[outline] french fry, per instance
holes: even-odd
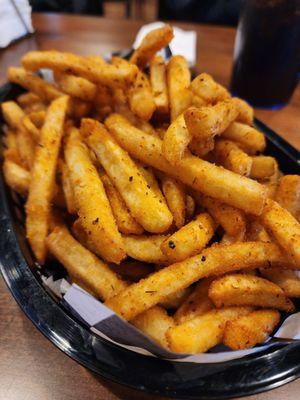
[[[247,315],[242,316],[232,321],[228,321],[225,328],[223,340],[224,344],[233,350],[239,350],[253,347],[254,346],[259,343],[263,343],[278,324],[280,320],[280,313],[276,310],[256,310]]]
[[[252,164],[251,168],[250,177],[254,179],[263,180],[270,178],[275,172],[277,163],[274,157],[266,156],[253,156],[252,159]]]
[[[240,175],[245,176],[249,176],[251,172],[252,168],[252,158],[246,153],[237,146],[234,142],[227,140],[221,140],[216,141],[213,153],[216,159],[217,163],[222,165],[226,168]]]
[[[117,190],[112,183],[108,176],[102,173],[101,179],[111,206],[113,214],[115,218],[119,231],[124,234],[140,234],[144,231],[141,225],[137,223],[130,213],[124,201]]]
[[[20,195],[25,197],[27,194],[30,181],[30,173],[19,165],[9,159],[5,159],[3,165],[3,172],[7,185],[13,190],[20,194]]]
[[[79,243],[78,241],[74,239],[65,226],[56,226],[47,238],[47,245],[50,251],[62,264],[66,269],[70,275],[84,282],[84,284],[96,294],[100,299],[104,300],[113,296],[126,288],[127,284],[120,279],[107,265]]]
[[[137,260],[149,263],[164,263],[168,261],[167,257],[165,256],[160,247],[163,242],[168,236],[166,235],[129,235],[123,235],[123,239],[125,244],[126,252],[129,256]]]
[[[65,162],[62,161],[59,166],[61,171],[61,180],[62,188],[66,203],[67,209],[70,214],[76,214],[76,203],[74,195],[74,193],[72,185],[70,178],[70,174],[67,166]]]
[[[139,315],[134,318],[131,322],[135,327],[141,330],[145,333],[152,339],[165,348],[168,349],[168,343],[166,337],[166,333],[169,329],[175,325],[172,317],[168,315],[167,311],[160,307],[153,307],[146,312]]]
[[[253,109],[246,101],[236,97],[233,97],[231,100],[235,105],[238,111],[238,115],[236,119],[237,121],[248,125],[252,125],[253,123],[254,115],[254,111]]]
[[[45,260],[47,251],[46,246],[46,239],[49,227],[49,216],[51,208],[51,202],[54,195],[56,165],[62,137],[63,133],[63,126],[67,111],[69,98],[66,96],[62,96],[52,102],[48,109],[45,122],[41,131],[40,141],[35,154],[35,158],[32,170],[28,197],[26,205],[26,235],[33,251],[38,261],[43,264]]]
[[[277,202],[284,208],[290,212],[299,222],[300,220],[300,175],[285,175],[280,179],[278,187],[276,193],[275,197]]]
[[[34,140],[37,143],[40,137],[40,131],[32,121],[29,115],[25,115],[22,121],[23,126],[26,130],[31,136]]]
[[[184,113],[184,118],[188,129],[192,136],[202,142],[206,143],[207,141],[224,132],[236,117],[238,112],[231,100],[220,101],[215,106],[204,106],[199,108],[193,107],[188,108]]]
[[[265,188],[257,182],[245,177],[240,176],[230,171],[225,170],[208,162],[191,155],[184,157],[180,162],[176,168],[167,162],[162,154],[162,141],[158,138],[149,135],[132,126],[126,119],[116,114],[112,114],[106,119],[105,124],[118,142],[131,156],[178,179],[187,185],[209,196],[216,198],[220,201],[241,209],[249,213],[256,215],[260,214],[264,205],[265,197]]]
[[[189,89],[191,78],[191,74],[187,62],[185,58],[181,56],[172,56],[172,57],[167,65],[167,80],[169,97],[170,115],[171,122],[173,121],[183,112],[191,105],[192,99],[192,94]]]
[[[191,83],[190,87],[193,93],[198,96],[205,101],[206,104],[215,104],[230,97],[230,95],[226,88],[214,81],[214,79],[208,73],[202,73],[196,77]]]
[[[137,282],[140,280],[145,278],[153,272],[153,268],[150,264],[133,260],[126,261],[126,260],[118,264],[111,264],[110,266],[112,270],[122,277],[122,279],[128,280],[132,282]]]
[[[125,150],[123,150],[111,136],[105,127],[97,121],[89,119],[84,119],[81,124],[81,131],[86,141],[95,154],[108,175],[118,190],[135,220],[146,230],[150,232],[157,233],[164,232],[170,227],[173,218],[169,210],[164,203],[160,202],[155,194],[149,186],[137,167]]]
[[[43,125],[45,120],[46,112],[44,111],[38,111],[34,112],[31,112],[28,116],[34,125],[39,129],[41,129]]]
[[[192,105],[198,108],[203,106],[207,106],[207,102],[202,98],[201,97],[196,95],[193,92],[192,101]]]
[[[181,261],[189,257],[191,257],[199,253],[207,244],[212,237],[215,231],[216,225],[208,213],[204,213],[198,215],[195,219],[186,225],[185,225],[165,240],[161,245],[161,250],[171,262]]]
[[[137,283],[132,285],[117,296],[107,301],[106,305],[111,308],[125,319],[130,320],[140,313],[150,308],[160,302],[165,297],[171,293],[184,289],[200,279],[214,275],[218,275],[243,269],[251,269],[276,266],[287,267],[291,268],[293,266],[280,251],[277,246],[271,243],[255,242],[243,242],[225,246],[217,245],[204,250],[200,254],[185,260],[163,268]]]
[[[242,123],[238,122],[233,122],[222,134],[223,138],[237,142],[240,147],[250,155],[254,155],[265,150],[266,145],[266,141],[264,136],[261,132],[254,128]]]
[[[268,198],[266,205],[260,218],[262,224],[267,231],[275,240],[288,254],[294,262],[299,269],[300,267],[300,224],[287,210],[283,208],[277,203],[269,199]]]
[[[98,254],[108,261],[118,263],[125,257],[124,243],[119,232],[108,200],[100,177],[89,156],[88,150],[82,141],[77,128],[72,128],[66,143],[65,152],[65,158],[75,197],[76,205],[82,226],[87,233]]]
[[[271,238],[270,237],[260,223],[256,220],[251,220],[247,222],[246,240],[249,241],[255,241],[272,242]]]
[[[189,195],[186,195],[186,221],[189,222],[194,216],[195,211],[196,207],[196,205],[195,201],[193,197]]]
[[[243,242],[245,238],[245,231],[241,231],[237,236],[232,236],[225,232],[223,236],[222,235],[222,239],[219,243],[223,244],[221,245],[225,245],[232,244],[238,242]]]
[[[162,186],[162,190],[166,199],[168,207],[171,212],[173,216],[175,225],[178,229],[182,227],[185,223],[186,209],[185,207],[186,197],[184,186],[182,183],[166,175],[161,175]]]
[[[59,91],[55,86],[30,72],[22,68],[16,67],[8,67],[8,80],[19,85],[35,94],[39,96],[39,98],[48,103],[57,98],[63,95],[63,92]]]
[[[222,342],[224,332],[227,321],[233,321],[237,318],[250,313],[252,308],[242,307],[230,307],[219,310],[212,310],[202,315],[196,317],[169,329],[166,334],[170,349],[175,352],[180,353],[190,353],[192,354],[205,352],[216,345]]]
[[[5,159],[12,161],[17,164],[23,167],[24,167],[23,163],[22,163],[18,147],[17,138],[15,131],[9,128],[6,131],[3,142],[6,147],[6,148],[3,153]]]
[[[130,107],[131,111],[136,115],[143,120],[148,121],[152,116],[155,110],[155,103],[150,84],[148,77],[143,72],[139,71],[137,74],[136,78],[133,83],[130,87],[128,91],[128,100]]]
[[[191,289],[190,288],[186,288],[184,289],[179,291],[171,294],[165,297],[161,303],[160,301],[160,306],[168,310],[176,310],[185,300],[189,295],[191,293]]]
[[[150,63],[150,81],[153,95],[156,108],[155,112],[158,117],[164,119],[168,115],[169,109],[169,103],[167,87],[166,74],[166,67],[163,58],[160,56],[154,56]]]
[[[300,297],[300,279],[297,275],[295,271],[278,268],[269,268],[267,269],[260,269],[260,273],[261,273],[263,277],[269,280],[279,286],[284,292],[286,296],[291,297],[296,297],[294,298]]]
[[[242,211],[219,201],[210,197],[194,192],[194,197],[197,202],[203,207],[207,210],[214,220],[221,225],[227,234],[233,237],[236,237],[245,232],[246,228],[246,219],[245,215]]]
[[[148,64],[157,52],[161,49],[167,46],[169,42],[173,39],[173,30],[171,26],[166,24],[162,27],[154,30],[148,33],[143,39],[139,47],[135,50],[130,59],[130,62],[136,64],[141,68]]]
[[[277,163],[274,165],[275,169],[274,173],[266,180],[265,179],[261,181],[264,186],[266,189],[267,194],[267,198],[271,199],[275,199],[277,190],[278,188],[280,176],[280,173],[279,168]]]
[[[177,310],[174,316],[175,323],[179,325],[189,320],[206,313],[214,308],[212,301],[208,298],[208,290],[212,280],[210,277],[205,279],[201,279],[191,293],[181,305]]]
[[[16,102],[12,101],[6,101],[1,104],[1,106],[3,117],[5,121],[10,128],[14,130],[19,129],[22,123],[22,121],[25,116],[25,115],[24,111],[20,108]]]
[[[39,96],[34,93],[30,92],[27,92],[22,94],[17,97],[17,102],[21,107],[22,108],[26,108],[24,107],[30,106],[35,103],[39,103],[41,100]]]
[[[248,306],[270,308],[274,308],[288,312],[292,312],[295,308],[292,302],[288,298],[279,286],[263,278],[258,277],[245,274],[232,274],[217,279],[212,282],[209,289],[209,297],[217,308],[220,308],[230,306]]]
[[[24,68],[31,71],[35,71],[42,68],[48,68],[56,71],[63,72],[82,77],[94,83],[99,84],[106,85],[110,87],[114,87],[123,86],[133,81],[137,72],[136,66],[128,64],[126,67],[117,67],[102,61],[99,62],[99,57],[91,57],[87,58],[68,53],[53,51],[32,51],[25,54],[21,61]]]
[[[80,120],[82,118],[87,117],[90,113],[92,109],[92,103],[80,100],[80,99],[75,98],[71,98],[69,110],[69,114],[72,118]]]
[[[139,162],[140,161],[135,161],[138,168],[141,173],[144,177],[151,189],[159,200],[159,202],[165,204],[167,207],[167,202],[161,190],[155,175],[152,168],[146,165]]]
[[[97,87],[95,84],[84,78],[65,73],[55,72],[55,80],[61,91],[73,97],[78,98],[84,101],[93,101],[96,95],[97,91]]]
[[[207,154],[214,149],[214,147],[215,143],[213,138],[208,139],[205,141],[199,141],[195,138],[193,138],[189,144],[189,150],[195,155],[201,158],[205,156]]]
[[[180,114],[171,124],[168,128],[164,135],[162,146],[162,151],[164,156],[170,164],[176,166],[180,161],[183,157],[192,138],[192,137],[188,129],[187,129],[183,114]]]

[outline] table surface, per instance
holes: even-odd
[[[0,347],[1,351],[0,364],[0,399],[11,400],[33,400],[37,399],[50,400],[78,400],[91,400],[144,399],[149,397],[103,380],[93,374],[63,354],[48,341],[26,318],[13,299],[1,277],[0,282]],[[37,49],[54,49],[82,54],[101,54],[130,47],[137,31],[142,24],[140,21],[114,20],[99,18],[57,15],[53,14],[36,14],[33,18],[36,34],[14,44],[7,49],[0,51],[0,85],[4,84],[7,65],[18,65],[21,56],[27,51]],[[230,78],[235,29],[220,27],[175,23],[183,28],[197,30],[197,71],[205,71],[212,74],[217,81],[227,85]],[[300,87],[298,86],[289,105],[277,111],[258,110],[255,115],[295,146],[300,149]],[[289,400],[296,399],[300,390],[300,379],[273,391],[245,398],[255,400]]]

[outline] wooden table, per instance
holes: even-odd
[[[76,363],[58,350],[28,321],[11,296],[2,279],[0,280],[0,399],[11,400],[70,400],[99,400],[136,399],[141,400],[149,397],[128,390],[115,384],[104,381]],[[0,84],[5,83],[5,72],[8,65],[17,65],[21,56],[27,51],[35,49],[55,49],[83,54],[100,54],[129,47],[142,22],[121,20],[116,21],[99,18],[78,17],[36,14],[33,21],[37,32],[34,36],[23,40],[0,52]],[[232,53],[235,33],[234,29],[195,25],[177,24],[184,28],[197,30],[197,70],[211,73],[219,81],[227,85],[230,76]],[[290,104],[279,111],[257,111],[256,115],[283,136],[296,147],[300,148],[300,88],[298,87]],[[295,400],[300,392],[300,379],[274,391],[247,398],[254,400]]]

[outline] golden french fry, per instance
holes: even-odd
[[[40,103],[41,100],[39,96],[34,93],[30,92],[27,92],[22,94],[17,97],[17,103],[23,108],[30,106],[35,103]]]
[[[202,98],[194,93],[193,92],[192,101],[192,105],[198,108],[203,106],[207,106],[208,105],[206,101]]]
[[[228,321],[225,328],[223,340],[224,344],[233,350],[240,350],[252,347],[259,343],[263,343],[278,324],[280,320],[280,313],[276,310],[256,310],[247,315],[242,316],[232,321]]]
[[[157,52],[161,49],[167,46],[169,42],[173,39],[173,30],[171,26],[166,24],[162,27],[151,31],[144,37],[139,47],[135,50],[130,59],[130,62],[136,64],[141,68],[148,64]]]
[[[22,124],[22,121],[25,116],[25,115],[24,111],[20,108],[16,102],[12,101],[6,101],[1,104],[1,106],[3,117],[5,121],[10,128],[15,130],[20,128]]]
[[[168,236],[166,235],[138,235],[140,236],[132,235],[123,235],[123,239],[125,244],[126,252],[129,256],[137,260],[150,263],[164,263],[168,261],[167,257],[165,256],[160,247],[163,242]]]
[[[96,169],[91,161],[88,150],[81,139],[77,128],[72,128],[66,143],[65,152],[65,158],[75,197],[76,206],[81,223],[84,229],[88,234],[91,241],[98,254],[108,261],[118,263],[125,257],[124,243],[119,232],[108,200],[101,180]]]
[[[191,83],[190,87],[193,93],[203,99],[206,104],[215,104],[230,97],[230,95],[226,88],[214,81],[214,79],[208,73],[202,73],[196,77]]]
[[[196,205],[195,201],[193,197],[189,195],[186,195],[186,221],[189,222],[194,216],[195,211],[196,207]]]
[[[32,167],[34,163],[36,150],[35,142],[33,138],[29,132],[22,126],[19,127],[21,128],[17,130],[16,136],[19,154],[22,162],[25,165],[27,169],[31,170]],[[40,144],[39,142],[38,147]]]
[[[143,120],[148,121],[152,116],[155,110],[155,103],[150,84],[149,80],[146,74],[141,71],[140,70],[137,74],[136,78],[133,83],[130,87],[128,91],[128,99],[131,111],[136,115]]]
[[[204,106],[199,108],[193,107],[188,108],[184,113],[184,118],[188,129],[192,136],[202,142],[206,143],[207,141],[224,132],[236,117],[238,112],[231,99],[221,101],[213,106]]]
[[[211,278],[206,278],[199,281],[196,286],[192,292],[181,305],[177,310],[173,317],[175,321],[178,325],[183,323],[198,316],[202,315],[215,308],[208,296],[208,290],[212,280]]]
[[[246,274],[232,274],[217,279],[212,282],[209,289],[209,297],[217,308],[220,308],[230,306],[248,306],[270,308],[274,308],[288,312],[292,312],[295,308],[293,303],[288,298],[279,286],[263,278]]]
[[[249,176],[252,170],[252,158],[246,153],[242,150],[233,142],[228,140],[223,140],[221,139],[216,141],[213,153],[218,164],[220,164],[226,168],[240,175],[245,176]]]
[[[18,147],[17,137],[16,132],[10,129],[7,129],[3,142],[6,147],[6,148],[3,152],[4,158],[13,162],[25,168],[25,166],[21,159]]]
[[[167,207],[167,202],[161,190],[155,175],[152,168],[146,165],[139,162],[140,161],[135,161],[136,164],[140,172],[141,172],[151,189],[159,200],[159,202],[165,204]]]
[[[141,225],[135,221],[135,220],[131,215],[124,201],[119,193],[112,183],[108,176],[102,173],[101,179],[111,206],[113,214],[115,218],[119,231],[124,234],[140,234],[144,231]]]
[[[81,124],[81,131],[87,143],[94,152],[110,178],[118,190],[135,220],[146,230],[150,232],[157,233],[164,232],[170,227],[173,218],[169,210],[164,203],[160,202],[155,194],[139,171],[137,167],[126,151],[122,149],[108,132],[105,126],[94,120],[88,119],[84,119]]]
[[[80,100],[81,99],[75,98],[71,98],[69,110],[69,115],[74,118],[79,120],[82,118],[89,116],[90,113],[92,109],[92,103]]]
[[[180,353],[190,353],[192,354],[205,352],[216,345],[222,342],[224,332],[227,321],[232,321],[241,316],[249,314],[251,312],[251,308],[247,307],[229,307],[218,310],[212,310],[202,315],[196,317],[169,329],[166,334],[170,349],[175,352]]]
[[[204,250],[200,254],[180,262],[171,265],[159,270],[140,282],[134,284],[115,297],[107,301],[106,305],[111,308],[125,319],[130,320],[140,313],[150,308],[160,302],[168,295],[189,286],[200,279],[214,275],[218,275],[243,269],[251,269],[276,266],[287,267],[292,268],[293,266],[280,251],[277,246],[271,243],[255,242],[243,242],[225,246],[216,245]]]
[[[25,129],[31,136],[34,140],[37,143],[40,137],[40,131],[32,121],[29,115],[27,115],[23,118],[22,122],[23,126]]]
[[[34,111],[36,112],[31,112],[28,116],[34,125],[39,129],[41,129],[43,125],[45,120],[46,112],[44,111]]]
[[[55,80],[59,87],[61,91],[73,97],[78,98],[84,101],[93,101],[97,92],[97,87],[95,84],[84,78],[69,74],[59,72],[55,72],[54,77],[55,75]]]
[[[70,53],[54,51],[31,51],[24,55],[21,61],[24,68],[31,71],[35,71],[42,68],[48,68],[53,70],[70,74],[82,77],[94,83],[106,85],[110,87],[117,87],[133,81],[137,72],[137,67],[129,64],[118,68],[114,65],[108,64],[98,57],[82,57]]]
[[[72,185],[70,178],[70,174],[67,166],[65,162],[62,161],[59,165],[59,167],[61,171],[61,180],[62,188],[64,196],[66,203],[67,209],[70,214],[76,214],[76,203],[74,195],[74,193]]]
[[[243,242],[245,238],[245,231],[241,231],[237,236],[232,236],[225,232],[223,236],[222,235],[222,239],[219,243],[223,244],[221,245],[225,245],[232,244],[238,242]]]
[[[46,237],[48,233],[49,225],[49,216],[51,208],[51,202],[54,195],[56,166],[63,132],[63,127],[68,105],[69,98],[66,96],[62,96],[52,102],[49,107],[46,115],[46,119],[41,132],[39,144],[36,149],[35,158],[31,174],[28,199],[26,205],[26,235],[30,243],[32,249],[38,261],[43,264],[45,260],[47,251],[46,246]]]
[[[168,207],[171,212],[173,216],[175,225],[178,229],[182,227],[185,223],[186,209],[185,205],[186,199],[186,195],[184,185],[180,182],[164,174],[163,174],[161,178],[162,184],[162,190],[166,199]]]
[[[254,155],[259,152],[264,152],[266,145],[266,141],[264,136],[261,132],[254,128],[245,124],[238,122],[233,122],[222,134],[223,138],[237,142],[240,147],[250,155]]]
[[[154,56],[150,63],[150,81],[153,95],[156,108],[156,115],[160,118],[164,118],[168,115],[169,109],[169,103],[167,86],[166,75],[166,66],[162,57],[160,56]]]
[[[110,266],[113,271],[114,271],[122,277],[122,279],[128,280],[132,282],[137,282],[140,280],[145,278],[153,272],[153,268],[150,264],[134,260],[130,260],[128,261],[124,261],[119,264],[120,265],[115,264],[111,264]]]
[[[180,114],[171,124],[168,128],[164,135],[162,145],[162,151],[164,156],[170,164],[176,166],[180,161],[183,157],[192,138],[192,137],[188,129],[187,129],[183,114]]]
[[[281,178],[277,189],[275,197],[277,202],[284,208],[288,210],[299,222],[300,220],[300,175],[286,175]]]
[[[208,139],[205,141],[200,141],[195,138],[193,138],[189,144],[189,149],[192,153],[201,158],[214,149],[214,147],[215,143],[213,138]]]
[[[18,84],[28,90],[34,93],[39,96],[39,98],[46,102],[50,102],[55,99],[63,95],[63,93],[53,85],[47,82],[41,78],[26,70],[22,68],[16,67],[8,67],[8,81]]]
[[[169,329],[175,325],[172,317],[168,315],[167,311],[160,307],[153,307],[146,312],[139,315],[134,318],[131,322],[134,326],[141,330],[151,338],[163,347],[168,349],[168,343],[166,337],[166,333]]]
[[[8,186],[13,190],[23,196],[26,196],[27,194],[30,181],[30,173],[25,169],[16,163],[10,160],[5,158],[3,165],[3,172],[5,180]]]
[[[280,287],[284,292],[286,296],[291,297],[300,297],[300,279],[295,271],[282,269],[283,268],[269,268],[267,269],[260,269],[260,273],[261,273],[263,277],[271,281]]]
[[[268,199],[266,205],[260,218],[261,223],[267,231],[275,240],[288,254],[294,262],[299,269],[300,267],[300,224],[286,209],[282,208],[279,204],[272,200]]]
[[[127,284],[120,279],[107,265],[74,239],[65,226],[56,226],[47,238],[47,245],[50,251],[63,265],[71,276],[75,277],[80,280],[101,299],[104,300],[113,296],[126,288]]]
[[[186,288],[184,289],[174,293],[172,293],[164,298],[160,303],[160,307],[161,306],[166,309],[171,310],[176,310],[185,300],[190,294],[191,292],[191,288]]]
[[[167,79],[169,98],[170,114],[170,118],[172,122],[183,112],[191,105],[192,99],[192,94],[189,89],[191,78],[191,74],[187,62],[185,58],[181,56],[172,56],[167,66]]]
[[[246,238],[247,241],[257,241],[268,242],[272,242],[271,238],[270,237],[262,226],[257,220],[252,220],[254,221],[248,221],[247,225]]]
[[[264,180],[269,178],[275,173],[276,169],[277,162],[274,157],[266,156],[253,156],[252,159],[252,163],[250,175],[251,178],[260,180]]]
[[[248,125],[252,125],[254,117],[254,111],[252,107],[244,100],[241,99],[237,97],[233,97],[231,100],[235,105],[238,111],[238,115],[236,119],[237,121]]]
[[[280,173],[277,161],[274,166],[275,168],[275,170],[273,174],[266,180],[265,179],[261,181],[264,186],[266,189],[267,194],[267,198],[271,199],[275,199],[277,190],[278,188],[280,176]]]
[[[215,231],[216,225],[209,214],[204,213],[199,215],[195,218],[196,219],[185,225],[165,240],[161,245],[161,250],[167,257],[172,262],[182,261],[182,260],[200,253],[200,252],[207,244],[212,237]]]
[[[232,206],[239,208],[249,213],[256,215],[260,214],[264,205],[265,199],[265,188],[257,182],[248,178],[240,176],[232,172],[214,165],[197,157],[189,155],[183,158],[176,168],[167,162],[162,154],[162,141],[158,138],[145,133],[132,126],[128,121],[118,114],[112,114],[106,119],[105,124],[118,142],[131,156],[176,178],[194,189],[202,192]]]

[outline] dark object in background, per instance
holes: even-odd
[[[300,0],[247,0],[241,14],[236,38],[234,54],[234,64],[231,82],[231,89],[232,93],[246,99],[254,106],[269,108],[279,108],[288,102],[298,81],[298,70],[300,62]]]
[[[177,20],[184,21],[205,23],[227,25],[235,26],[237,25],[239,13],[242,2],[242,0],[159,0],[159,5],[158,18],[164,20]]]
[[[78,14],[99,15],[103,15],[103,0],[30,0],[29,2],[33,9],[33,12],[48,12],[71,13]]]

